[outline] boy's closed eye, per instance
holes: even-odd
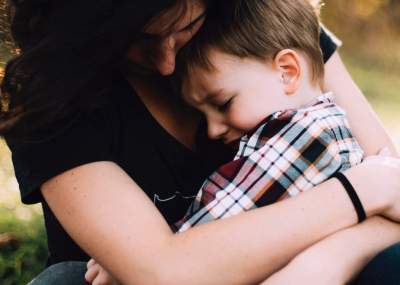
[[[210,104],[217,110],[220,112],[224,112],[228,110],[230,107],[232,103],[234,98],[238,94],[232,94],[219,90],[221,91],[211,93],[211,94],[207,99]]]
[[[231,97],[221,103],[217,103],[217,105],[216,103],[218,111],[223,112],[227,111],[231,105],[232,102],[234,97]]]

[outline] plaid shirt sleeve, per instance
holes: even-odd
[[[178,232],[182,232],[196,225],[203,224],[214,220],[226,218],[251,209],[271,204],[277,201],[310,189],[328,178],[334,173],[342,169],[342,158],[337,140],[333,131],[311,112],[296,112],[292,115],[284,115],[261,126],[249,139],[242,141],[236,159],[222,166],[205,181],[195,201],[184,218],[177,223]],[[269,136],[270,130],[275,128],[276,132],[273,136]]]

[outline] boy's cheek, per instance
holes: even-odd
[[[243,135],[244,134],[254,129],[258,124],[264,120],[266,116],[263,115],[265,114],[260,114],[259,112],[255,112],[255,110],[250,110],[246,111],[246,109],[242,108],[241,109],[237,108],[236,110],[232,109],[229,118],[230,124],[231,122],[231,127],[235,128],[239,133],[240,131]]]
[[[242,116],[239,114],[235,114],[237,115],[232,116],[229,121],[230,127],[232,133],[234,131],[237,135],[242,136],[248,132],[249,131],[253,129],[255,125],[253,127],[253,120],[250,120],[253,118],[246,118],[246,116]],[[250,113],[249,116],[251,116]]]

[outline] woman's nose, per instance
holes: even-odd
[[[160,74],[166,76],[166,75],[170,75],[174,72],[175,68],[176,48],[176,42],[173,36],[167,36],[163,41],[160,46],[159,55],[155,60],[155,64]]]

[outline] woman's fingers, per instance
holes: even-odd
[[[106,271],[102,267],[92,283],[92,285],[119,285],[119,283]]]
[[[91,258],[87,264],[87,269],[90,269],[88,268],[94,265],[98,263],[92,258],[92,260]]]
[[[361,200],[369,216],[377,214],[380,214],[392,220],[400,222],[400,159],[392,156],[382,156],[376,155],[366,158],[361,164],[346,170],[345,173],[349,174],[350,180]]]
[[[398,168],[400,165],[400,160],[398,157],[392,156],[392,154],[389,149],[390,148],[384,147],[386,148],[381,149],[377,155],[375,155],[369,156],[364,159],[364,163],[365,162],[384,165]]]
[[[88,267],[88,269],[85,274],[85,279],[88,283],[92,283],[96,278],[98,275],[100,270],[100,266],[96,264],[92,265],[93,266]]]
[[[389,157],[391,154],[390,149],[387,147],[385,147],[381,149],[377,154],[369,156],[364,159],[364,161],[374,161],[378,160],[378,161],[382,159],[382,157]]]
[[[93,285],[117,285],[119,284],[104,268],[93,259],[91,259],[87,264],[87,271],[85,275],[85,280],[89,283]]]

